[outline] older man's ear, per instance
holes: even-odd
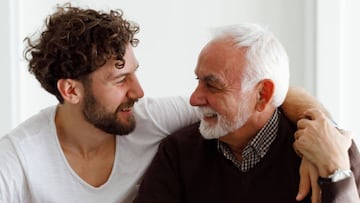
[[[274,92],[274,83],[273,81],[269,79],[264,79],[266,80],[262,80],[257,86],[258,90],[258,95],[256,105],[256,109],[259,111],[263,111],[271,100],[273,96]]]

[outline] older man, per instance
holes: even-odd
[[[289,64],[286,52],[278,40],[267,30],[255,24],[243,24],[223,28],[201,51],[195,71],[199,82],[189,101],[194,106],[198,106],[201,119],[200,123],[189,126],[166,138],[160,146],[158,153],[145,176],[135,203],[202,202],[295,202],[299,183],[299,168],[301,160],[293,150],[294,136],[296,128],[278,107],[282,104],[288,91],[289,83]],[[341,202],[348,202],[358,196],[355,183],[346,188],[341,189],[341,181],[348,179],[355,176],[359,186],[360,168],[358,151],[353,147],[350,155],[353,173],[344,171],[346,175],[327,184],[328,189],[322,191],[321,198],[327,202],[337,202],[340,193],[333,194],[332,189],[345,190],[349,189],[356,192],[342,199]],[[311,202],[311,198],[308,194],[301,202]],[[327,176],[336,171],[328,171]],[[350,163],[344,169],[350,169]],[[346,151],[348,147],[344,145]],[[305,152],[304,148],[300,149]]]

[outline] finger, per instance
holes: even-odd
[[[306,159],[305,161],[309,164],[307,164],[310,180],[311,186],[311,203],[319,203],[320,201],[321,196],[321,192],[320,187],[318,183],[319,174],[316,167],[312,164]]]
[[[302,131],[303,130],[297,130],[296,132],[295,130],[294,137],[295,141],[299,139],[301,135]]]
[[[295,130],[294,137],[295,141],[298,141],[301,137],[306,135],[306,131],[307,132],[309,131],[305,129],[300,129],[296,131]]]
[[[314,119],[324,116],[325,118],[325,116],[320,110],[316,109],[310,109],[306,111],[305,110],[304,115],[311,120],[316,120]]]
[[[314,203],[319,203],[320,201],[321,195],[321,191],[319,186],[317,182],[318,178],[317,172],[315,172],[310,174],[312,194],[311,198],[311,202]]]
[[[308,125],[309,125],[309,124],[311,120],[307,119],[309,118],[303,118],[305,119],[300,119],[297,123],[297,129],[300,129],[298,130],[303,129]]]
[[[293,143],[293,147],[295,151],[297,154],[302,156],[304,152],[306,152],[306,147],[305,147],[305,151],[303,146],[309,146],[309,144],[308,144],[306,139],[303,139],[302,135],[299,135],[304,133],[300,132],[295,134],[293,135],[297,137],[296,138],[294,142]]]
[[[298,194],[297,193],[296,199],[297,201],[301,201],[302,200],[306,197],[310,190],[310,186],[311,184],[309,176],[310,176],[307,170],[303,170],[302,166],[300,166],[300,178]],[[304,163],[300,164],[303,165],[303,164]]]
[[[295,144],[295,141],[293,144],[293,148],[296,154],[297,154],[301,159],[303,155],[302,154],[297,148]]]

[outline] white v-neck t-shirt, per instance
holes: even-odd
[[[79,177],[69,164],[60,146],[56,133],[55,122],[54,122],[57,106],[48,107],[21,124],[0,140],[0,202],[9,203],[33,202],[38,203],[121,203],[132,202],[136,194],[143,175],[158,149],[158,144],[165,136],[186,125],[193,123],[198,120],[195,109],[189,105],[188,97],[167,97],[165,98],[143,98],[134,106],[137,125],[133,132],[125,136],[116,136],[116,150],[115,159],[111,174],[106,182],[99,187],[93,187]]]

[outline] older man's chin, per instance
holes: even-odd
[[[202,120],[200,124],[199,130],[202,136],[206,139],[217,139],[227,134],[227,132],[218,124],[215,125],[207,123],[207,122]]]

